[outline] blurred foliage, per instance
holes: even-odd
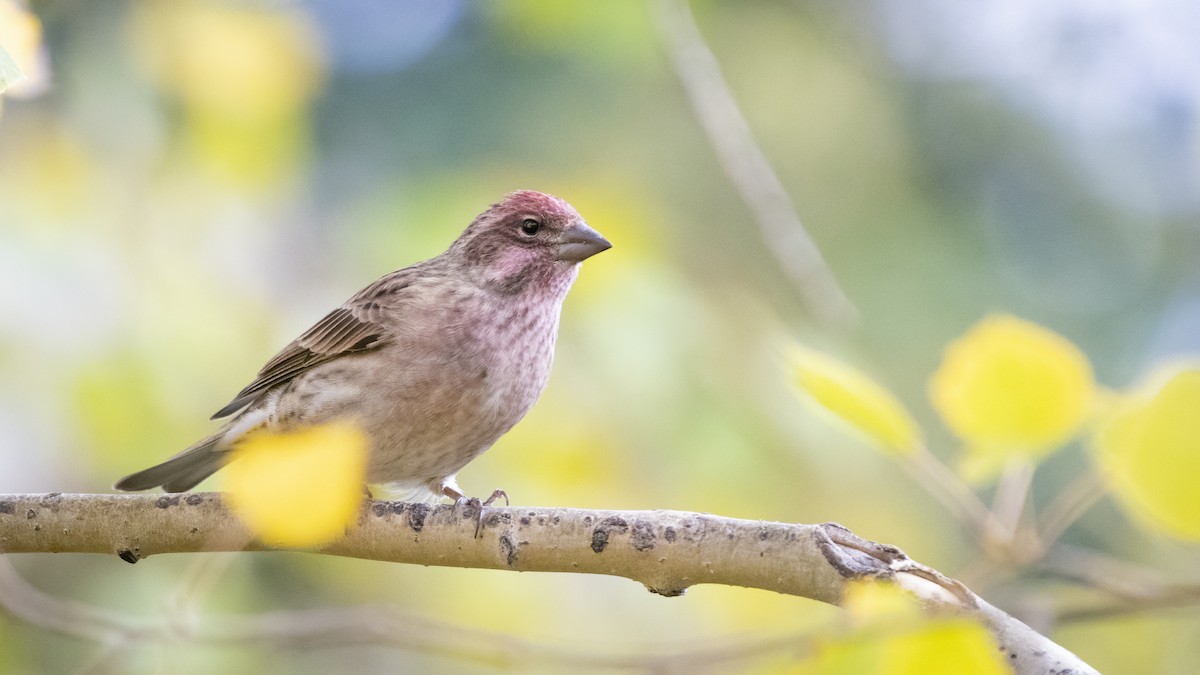
[[[881,445],[884,450],[906,454],[913,452],[921,442],[921,435],[910,415],[891,394],[864,374],[824,354],[798,346],[792,349],[791,361],[798,385],[818,403]]]
[[[42,47],[43,32],[41,23],[36,15],[23,6],[16,0],[4,0],[0,5],[0,92],[8,96],[22,98],[35,96],[45,91],[48,85],[49,71],[45,51]]]
[[[851,333],[834,334],[810,322],[744,203],[726,178],[663,53],[651,6],[638,0],[589,3],[339,0],[297,2],[0,0],[0,44],[37,86],[0,98],[0,492],[103,491],[120,475],[163,459],[213,430],[206,420],[279,347],[377,275],[440,252],[477,212],[512,188],[538,188],[567,198],[616,248],[587,263],[566,304],[552,384],[529,418],[458,477],[472,495],[503,486],[518,504],[685,509],[780,521],[839,521],[864,536],[893,543],[1032,622],[1092,590],[1014,566],[979,574],[980,543],[889,459],[796,402],[779,344],[800,342],[854,364],[903,402],[932,452],[950,462],[957,435],[973,448],[970,428],[938,417],[977,398],[950,396],[924,406],[930,372],[963,373],[942,349],[985,315],[1005,311],[1068,338],[1089,356],[1095,379],[1121,391],[1157,363],[1200,350],[1200,230],[1195,224],[1196,96],[1087,99],[1047,117],[1037,67],[997,82],[899,58],[904,40],[940,26],[970,38],[978,28],[1082,39],[1021,56],[1060,55],[1072,65],[1103,54],[1135,74],[1154,44],[1126,54],[1094,46],[1085,20],[1060,31],[1041,13],[993,23],[923,21],[930,3],[896,13],[888,2],[695,1],[693,10],[756,137],[863,319]],[[286,554],[231,559],[219,583],[195,591],[203,556],[153,558],[131,567],[113,557],[24,556],[14,562],[40,588],[156,621],[203,621],[210,614],[379,603],[562,646],[615,645],[634,653],[733,635],[812,633],[838,616],[832,607],[745,589],[699,587],[668,601],[620,579],[410,567]],[[1112,404],[1123,411],[1097,445],[1131,520],[1103,500],[1061,538],[1183,582],[1198,583],[1195,547],[1158,532],[1195,539],[1188,487],[1197,483],[1190,374]],[[130,646],[116,657],[117,668],[286,672],[492,672],[491,667],[385,648],[281,650],[261,645],[215,647],[185,643]],[[1189,608],[1064,625],[1051,635],[1104,671],[1191,672],[1200,610]],[[0,672],[69,672],[95,657],[97,647],[0,616]],[[1068,406],[1037,437],[1057,452],[1040,455],[1029,500],[1039,514],[1090,468],[1077,439],[1079,408]],[[1057,392],[1083,400],[1091,380],[1068,348],[1049,363],[1072,363]],[[1122,128],[1123,100],[1159,106]],[[1001,351],[1024,344],[1019,331],[983,341]],[[984,60],[1005,44],[966,38]],[[786,658],[746,667],[763,673],[797,666]],[[1142,200],[1117,199],[1131,185]]]
[[[842,635],[826,637],[820,640],[813,657],[802,663],[796,672],[835,675],[950,675],[968,673],[975,675],[1001,675],[1012,672],[986,627],[964,617],[927,617],[914,599],[897,588],[881,584],[859,582],[848,587],[844,605],[851,628]]]
[[[1148,385],[1105,407],[1097,403],[1088,359],[1068,340],[1033,324],[1005,314],[986,318],[948,346],[943,363],[931,377],[930,396],[935,409],[965,443],[959,462],[962,478],[973,483],[1041,461],[1062,447],[1088,417],[1096,429],[1093,456],[1122,504],[1147,523],[1184,540],[1200,538],[1200,492],[1194,490],[1200,467],[1200,369],[1182,369],[1157,376],[1164,383]],[[793,359],[802,391],[846,424],[874,439],[885,453],[913,454],[920,447],[919,432],[890,393],[863,374],[823,354],[796,347]],[[1025,495],[1021,496],[1018,515],[1024,510]]]
[[[0,93],[8,89],[10,85],[20,80],[25,77],[8,52],[0,48]]]
[[[1195,480],[1200,471],[1200,369],[1179,370],[1159,386],[1148,385],[1143,391],[1130,396],[1097,435],[1095,444],[1113,482],[1115,494],[1130,511],[1151,525],[1177,537],[1194,541],[1200,540],[1200,494]]]
[[[339,538],[355,521],[364,496],[368,441],[362,431],[352,424],[335,423],[283,433],[250,432],[235,444],[231,461],[225,472],[227,484],[226,499],[231,509],[258,539],[273,546],[296,548],[317,547]]]
[[[1062,447],[1076,432],[1091,408],[1095,396],[1091,364],[1075,345],[1051,331],[1012,316],[998,315],[986,318],[946,348],[943,361],[930,380],[930,400],[948,428],[967,444],[966,472],[970,478],[992,478],[1013,455],[1040,458]]]
[[[129,32],[137,51],[136,61],[163,92],[173,95],[181,106],[187,150],[199,166],[205,166],[235,189],[273,184],[303,165],[309,140],[307,105],[320,88],[323,66],[316,31],[305,13],[289,9],[272,9],[189,0],[140,3],[130,20]]]

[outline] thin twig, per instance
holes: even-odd
[[[1162,595],[1131,600],[1122,600],[1063,610],[1056,617],[1059,624],[1073,623],[1113,618],[1133,614],[1138,614],[1151,610],[1159,610],[1193,606],[1200,603],[1200,586],[1175,587],[1168,593]]]
[[[1025,459],[1013,458],[1006,465],[1001,475],[994,498],[992,511],[995,515],[1001,527],[1000,533],[1006,543],[1011,543],[1015,537],[1025,511],[1034,472],[1032,463]]]
[[[1165,581],[1156,571],[1127,561],[1118,560],[1092,550],[1060,544],[1054,547],[1038,565],[1038,569],[1044,572],[1079,582],[1108,594],[1110,598],[1059,610],[1053,617],[1059,624],[1104,619],[1148,611],[1184,607],[1200,603],[1200,583],[1173,583]]]
[[[1161,596],[1180,586],[1166,582],[1153,570],[1125,561],[1118,560],[1098,552],[1083,548],[1059,544],[1037,565],[1040,570],[1079,582],[1126,600],[1141,600]]]
[[[756,218],[763,238],[782,269],[797,289],[809,310],[818,321],[830,326],[843,327],[856,321],[858,314],[798,216],[789,195],[755,140],[721,72],[719,63],[698,29],[686,0],[658,0],[655,4],[657,24],[675,69],[685,89],[696,115],[716,152],[724,170]]]
[[[974,491],[954,472],[924,446],[918,446],[914,452],[902,457],[905,468],[909,470],[933,496],[937,497],[959,520],[970,525],[974,533],[981,537],[988,529],[996,527],[995,517]]]
[[[15,569],[7,557],[0,556],[0,604],[10,611],[13,615],[30,624],[90,641],[104,643],[119,640],[122,636],[139,632],[140,627],[120,614],[79,602],[57,597],[44,593],[27,582]]]
[[[1107,478],[1098,470],[1092,467],[1070,484],[1053,499],[1043,513],[1039,530],[1039,535],[1043,546],[1048,547],[1058,540],[1066,530],[1107,494]]]
[[[80,667],[77,673],[103,672],[121,652],[140,644],[185,640],[210,644],[248,644],[271,642],[302,649],[365,644],[374,644],[489,664],[530,664],[588,669],[605,668],[651,672],[663,670],[687,672],[761,658],[782,651],[806,652],[806,638],[797,634],[711,640],[701,645],[658,648],[654,654],[626,655],[561,648],[505,634],[453,625],[413,616],[393,608],[382,606],[268,612],[250,616],[208,615],[205,620],[172,625],[170,620],[137,619],[86,604],[54,597],[25,582],[7,559],[0,555],[0,606],[27,622],[66,635],[100,643],[99,647]]]

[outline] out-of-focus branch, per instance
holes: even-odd
[[[1107,494],[1107,479],[1099,470],[1090,469],[1060,492],[1044,511],[1039,533],[1043,548],[1049,548],[1074,523]]]
[[[1200,583],[1175,583],[1166,581],[1155,571],[1136,564],[1115,559],[1087,549],[1059,544],[1036,566],[1040,572],[1073,580],[1106,593],[1108,597],[1060,609],[1053,618],[1060,624],[1103,619],[1160,609],[1193,606],[1200,602]]]
[[[817,320],[828,325],[842,326],[857,320],[857,311],[844,292],[799,218],[787,192],[756,142],[722,74],[717,60],[698,29],[686,0],[658,0],[655,4],[656,22],[674,66],[694,109],[726,173],[755,217],[767,246],[799,292],[809,310]]]
[[[106,665],[119,659],[121,651],[139,643],[170,640],[225,645],[265,643],[299,649],[371,644],[501,666],[529,666],[533,664],[561,668],[596,669],[624,669],[652,672],[695,669],[748,661],[782,651],[795,651],[800,638],[794,635],[733,639],[674,649],[665,646],[652,654],[638,655],[570,649],[531,641],[503,633],[454,625],[418,616],[387,606],[364,606],[266,612],[257,614],[207,616],[205,621],[173,622],[127,616],[46,594],[21,578],[6,559],[0,556],[0,605],[22,620],[59,633],[100,643],[101,647],[81,671],[93,664]]]
[[[1071,653],[980,599],[964,586],[910,559],[897,548],[863,540],[837,525],[788,524],[734,519],[678,511],[615,511],[522,507],[486,508],[476,537],[476,512],[468,508],[367,500],[356,525],[341,539],[318,552],[326,554],[416,564],[530,571],[593,573],[626,577],[643,583],[650,591],[672,597],[697,584],[712,583],[760,588],[836,604],[847,582],[857,578],[891,579],[931,606],[977,613],[1022,674],[1065,669],[1081,673],[1095,672]],[[115,554],[130,562],[158,553],[270,549],[255,541],[215,494],[195,493],[183,495],[0,495],[0,552],[82,552]]]

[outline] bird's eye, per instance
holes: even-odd
[[[524,219],[521,225],[521,229],[522,233],[528,236],[534,236],[540,231],[542,224],[538,221],[534,219]]]

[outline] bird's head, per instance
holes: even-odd
[[[466,264],[480,283],[503,293],[519,293],[532,286],[564,292],[576,276],[579,262],[612,247],[606,239],[588,225],[572,206],[558,197],[534,191],[523,190],[510,193],[477,217],[452,246],[449,253],[458,257]]]

